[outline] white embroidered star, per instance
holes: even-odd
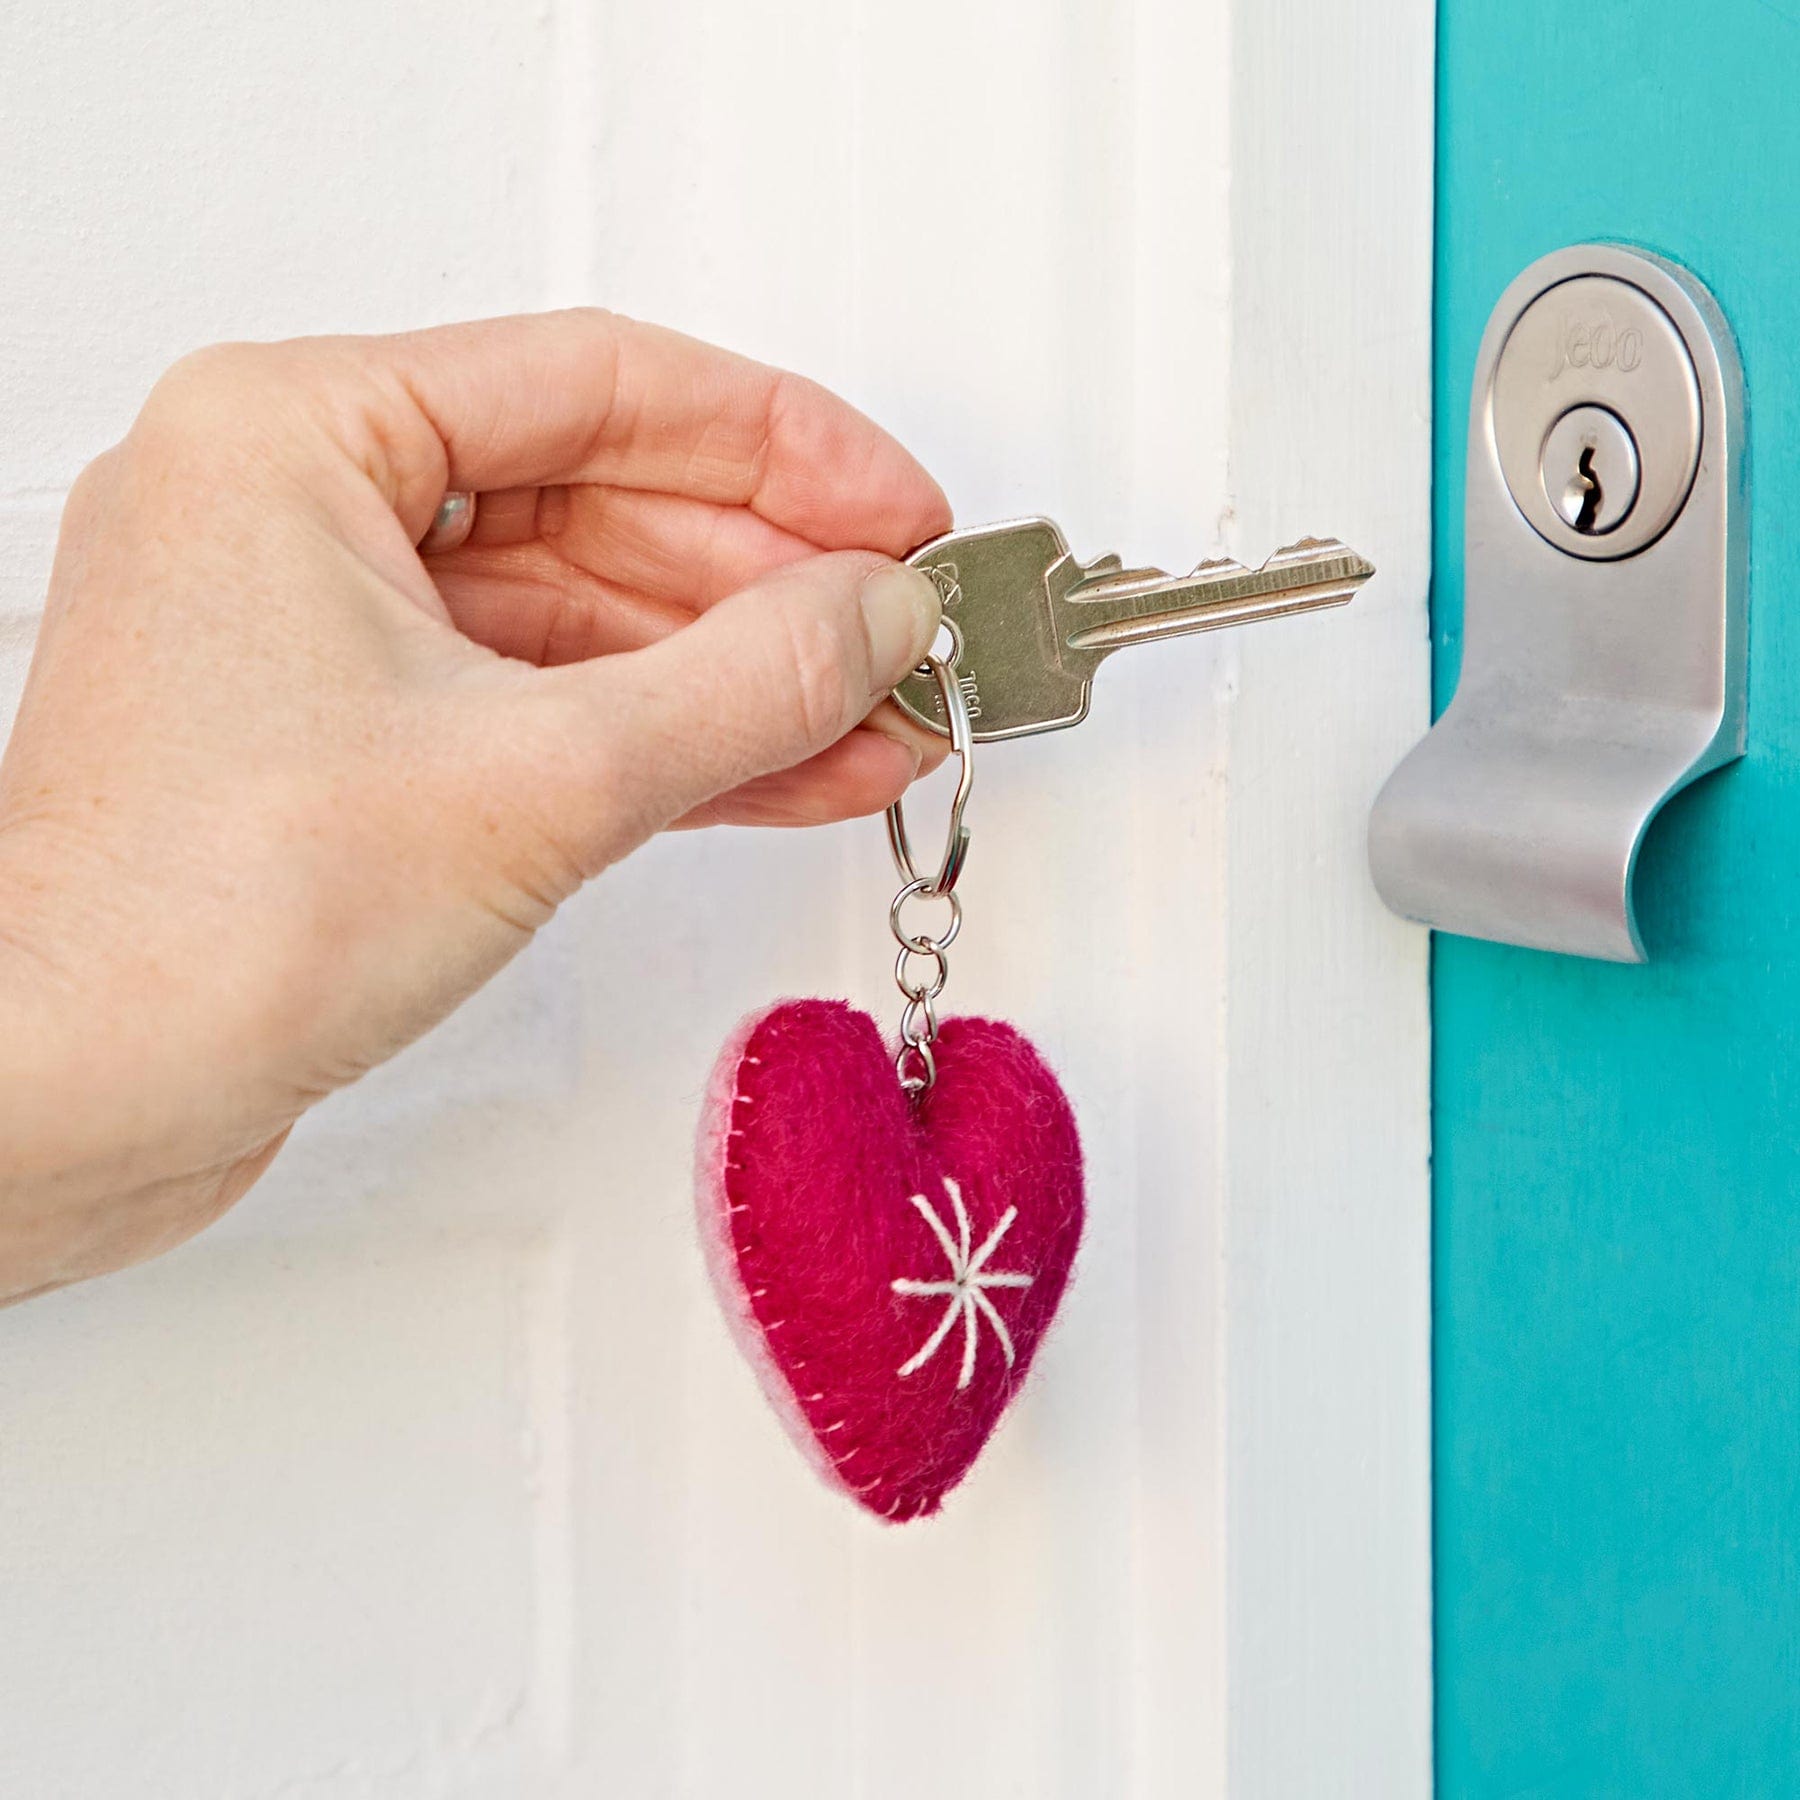
[[[971,1253],[971,1222],[956,1180],[943,1178],[957,1220],[959,1237],[955,1240],[924,1194],[909,1196],[943,1248],[950,1267],[949,1279],[929,1280],[901,1278],[891,1281],[894,1293],[912,1296],[945,1296],[949,1304],[927,1341],[896,1373],[908,1377],[928,1363],[942,1345],[960,1315],[964,1325],[964,1345],[958,1389],[967,1388],[973,1376],[979,1331],[977,1312],[986,1316],[999,1342],[1008,1368],[1014,1363],[1014,1348],[1008,1329],[985,1290],[989,1288],[1023,1288],[1032,1285],[1033,1277],[1025,1273],[988,1271],[985,1264],[1017,1216],[1017,1207],[1009,1207],[982,1245]]]

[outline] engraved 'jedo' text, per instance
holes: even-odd
[[[1554,382],[1565,369],[1616,369],[1629,375],[1641,364],[1643,356],[1643,336],[1639,328],[1631,325],[1619,330],[1606,317],[1596,322],[1576,319],[1566,315],[1552,348],[1552,365],[1546,378]]]

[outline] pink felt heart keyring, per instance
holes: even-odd
[[[709,1271],[735,1333],[788,1432],[822,1475],[878,1517],[897,1523],[933,1512],[968,1470],[1025,1378],[1072,1270],[1084,1216],[1082,1157],[1071,1109],[1052,1072],[1020,1032],[997,1020],[935,1017],[963,912],[955,888],[970,842],[963,818],[972,780],[967,704],[948,664],[931,658],[960,771],[943,857],[934,875],[917,875],[899,802],[888,813],[889,839],[903,883],[889,916],[899,947],[895,978],[906,1000],[897,1054],[891,1057],[872,1018],[840,1001],[788,1000],[750,1016],[728,1040],[714,1071],[700,1137],[698,1202]],[[950,921],[939,936],[905,928],[903,909],[914,898],[947,903]]]

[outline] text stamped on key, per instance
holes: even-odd
[[[1067,727],[1086,717],[1094,671],[1106,654],[1127,644],[1242,624],[1346,603],[1374,571],[1371,563],[1336,540],[1306,539],[1278,552],[1255,571],[1230,560],[1204,563],[1189,575],[1173,577],[1158,569],[1126,569],[1115,555],[1080,564],[1054,522],[1036,518],[954,531],[921,547],[907,560],[933,577],[943,596],[954,670],[978,742]],[[914,720],[943,733],[943,704],[934,679],[914,673],[895,691],[895,700]]]

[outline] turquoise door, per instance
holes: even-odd
[[[1465,427],[1477,340],[1506,282],[1540,254],[1581,239],[1624,238],[1688,265],[1729,316],[1745,366],[1751,487],[1749,739],[1746,758],[1675,799],[1650,834],[1637,879],[1650,966],[1604,965],[1440,935],[1434,953],[1436,1667],[1439,1788],[1445,1797],[1768,1797],[1800,1794],[1800,5],[1788,0],[1654,0],[1573,7],[1555,0],[1446,0],[1440,18],[1434,620],[1439,705],[1455,687],[1459,656]]]

